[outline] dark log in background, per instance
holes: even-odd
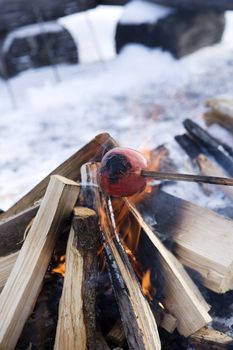
[[[118,53],[126,44],[135,43],[142,44],[148,47],[161,47],[162,49],[170,51],[176,58],[178,58],[191,53],[203,47],[211,45],[220,41],[225,27],[225,22],[224,13],[211,9],[205,9],[200,11],[176,10],[165,17],[160,19],[153,23],[119,23],[117,27],[115,39],[116,41],[116,49]]]

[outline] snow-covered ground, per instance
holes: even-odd
[[[72,15],[60,21],[69,28],[79,45],[80,57],[83,64],[75,66],[59,66],[57,69],[60,81],[56,79],[57,73],[50,67],[24,73],[6,83],[0,80],[0,143],[1,147],[0,168],[0,207],[5,209],[40,180],[55,167],[97,134],[104,131],[112,134],[122,145],[136,148],[145,147],[152,148],[166,141],[181,171],[192,171],[189,163],[173,139],[175,135],[183,132],[182,120],[188,117],[202,123],[203,102],[206,98],[221,94],[232,96],[233,86],[233,13],[227,13],[227,26],[222,43],[199,51],[178,61],[169,54],[158,49],[152,50],[138,46],[128,46],[118,57],[114,58],[114,32],[116,24],[122,13],[122,7],[100,7],[85,14]],[[180,185],[171,190],[184,197],[213,208],[227,203],[218,191],[208,198],[204,198],[197,185],[190,184],[187,192],[187,186]],[[221,134],[233,146],[232,137],[218,127],[212,127],[213,134]]]

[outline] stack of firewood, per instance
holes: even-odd
[[[167,334],[177,332],[188,340],[191,345],[199,349],[227,349],[233,346],[233,338],[209,327],[212,319],[209,312],[210,307],[183,266],[187,267],[197,274],[202,285],[217,293],[225,293],[233,288],[233,235],[233,221],[208,210],[168,194],[157,188],[143,197],[137,204],[131,199],[119,198],[114,201],[100,189],[98,178],[98,163],[106,152],[118,144],[107,134],[101,134],[63,163],[26,195],[0,216],[0,289],[0,349],[7,350],[15,348],[23,328],[35,305],[56,244],[65,230],[70,230],[67,244],[65,274],[62,295],[60,301],[58,320],[54,345],[54,349],[110,349],[108,343],[112,338],[119,349],[126,339],[129,349],[161,349],[159,330],[164,329]],[[157,277],[155,283],[155,303],[151,303],[151,298],[146,297],[132,259],[128,253],[124,232],[118,233],[118,223],[122,208],[141,229],[139,251],[150,254],[149,259],[150,268],[155,267]],[[96,282],[99,271],[98,260],[99,253],[103,255],[107,267],[120,315],[112,331],[102,337],[96,319]],[[211,137],[206,131],[190,121],[184,121],[189,133],[176,138],[198,162],[204,157],[203,152],[208,143],[208,151],[221,160],[222,167],[233,166],[233,160],[230,147]],[[163,235],[172,240],[172,251],[168,250],[163,239]],[[213,121],[208,113],[208,122],[216,121],[216,112]],[[211,175],[217,175],[214,171],[211,166]],[[198,146],[202,152],[196,153]]]

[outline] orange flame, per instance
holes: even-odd
[[[52,268],[52,273],[56,273],[62,276],[63,278],[65,275],[65,255],[62,255],[59,260],[59,262],[58,266],[53,269]]]
[[[153,300],[153,296],[151,296],[155,293],[155,289],[152,285],[151,280],[151,271],[149,270],[147,270],[142,278],[142,289],[143,293],[150,301]]]

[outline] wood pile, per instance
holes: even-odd
[[[99,162],[107,151],[118,145],[108,134],[100,134],[57,168],[14,205],[0,216],[0,305],[0,350],[22,349],[22,337],[29,321],[35,318],[31,329],[37,329],[35,324],[39,299],[43,298],[47,276],[58,243],[66,247],[64,279],[55,328],[49,348],[90,350],[99,349],[126,349],[141,350],[180,349],[188,344],[197,349],[230,349],[233,345],[233,338],[212,328],[211,305],[205,299],[209,292],[224,293],[233,288],[233,276],[232,237],[233,221],[218,215],[211,211],[168,194],[158,188],[149,193],[145,193],[139,200],[122,198],[112,199],[99,187]],[[188,133],[176,138],[181,145],[187,145],[188,153],[197,161],[199,146],[202,152],[208,142],[209,152],[215,153],[221,168],[233,161],[228,153],[222,151],[225,146],[214,148],[219,141],[191,121],[185,121]],[[124,226],[118,226],[124,217],[131,222],[131,234],[138,243],[138,248],[132,251]],[[29,338],[27,348],[39,348]],[[161,156],[160,151],[167,157],[162,147],[156,155]],[[195,137],[195,148],[189,147]],[[193,270],[190,276],[185,268]],[[155,277],[149,276],[153,270]],[[110,313],[115,307],[114,316]],[[140,234],[137,238],[137,227]],[[68,239],[63,243],[66,234]]]

